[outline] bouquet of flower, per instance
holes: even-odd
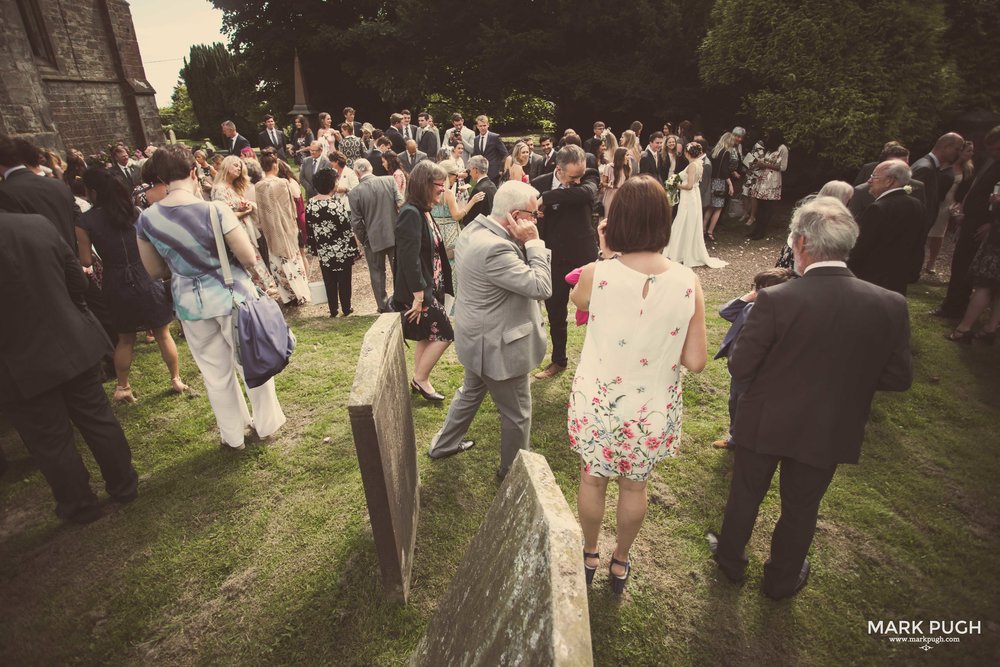
[[[682,176],[681,173],[677,173],[666,180],[664,184],[671,206],[677,205],[679,201],[680,191],[679,186],[682,180]]]

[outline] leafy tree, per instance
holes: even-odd
[[[173,129],[176,136],[184,138],[192,138],[196,135],[198,127],[198,121],[194,113],[192,105],[186,86],[179,81],[175,86],[172,93],[170,106],[160,108],[160,116],[165,129]]]
[[[185,59],[180,75],[188,93],[201,136],[216,137],[220,135],[220,123],[228,119],[233,121],[246,135],[248,130],[258,125],[263,114],[256,78],[242,60],[239,53],[229,51],[220,42],[209,45],[192,45],[189,58]]]
[[[960,99],[963,106],[968,109],[977,107],[986,110],[1000,111],[1000,15],[995,0],[945,0],[945,12],[949,22],[945,37],[945,50],[955,63],[960,81]]]
[[[944,14],[941,0],[907,0],[831,3],[821,0],[718,0],[712,11],[711,26],[701,48],[701,78],[707,86],[725,88],[762,127],[779,127],[800,156],[813,156],[816,169],[853,167],[873,158],[886,140],[894,138],[907,142],[932,135],[955,101],[957,78],[942,46]]]

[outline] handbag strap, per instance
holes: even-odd
[[[234,281],[222,232],[219,214],[214,202],[209,202],[210,218],[216,245],[216,249],[220,260],[223,277],[225,285],[231,289]]]

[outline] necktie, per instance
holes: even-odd
[[[122,166],[121,169],[126,178],[127,182],[131,185],[134,185],[132,178],[126,166]]]
[[[485,150],[486,136],[484,133],[481,137],[480,148],[481,153],[485,154]]]
[[[272,129],[271,132],[271,136],[272,144],[274,147],[278,147],[278,141],[276,133],[276,131]]]

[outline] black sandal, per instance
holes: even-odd
[[[590,586],[592,582],[598,566],[591,567],[587,566],[585,561],[584,565],[587,586]],[[584,549],[583,554],[585,560],[589,558],[600,558],[600,554],[597,552],[586,552]]]
[[[617,559],[612,556],[611,562],[609,565],[609,583],[612,590],[616,595],[622,595],[626,583],[630,577],[631,569],[630,561],[624,562]],[[626,568],[624,576],[615,575],[612,570],[612,565],[619,565]]]

